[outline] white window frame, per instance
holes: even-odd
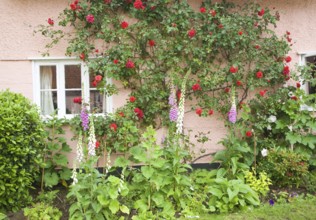
[[[81,65],[81,83],[84,87],[82,93],[85,100],[90,100],[90,87],[89,70],[86,64],[80,60],[73,58],[68,58],[64,57],[62,58],[31,58],[32,62],[33,87],[33,99],[36,104],[40,107],[41,102],[40,95],[40,66],[56,66],[56,75],[57,97],[58,108],[57,111],[57,116],[60,118],[65,118],[69,119],[74,117],[77,114],[66,114],[65,76],[65,70],[64,65]],[[106,112],[97,114],[95,115],[102,115],[112,113],[113,110],[112,105],[112,96],[108,96],[106,99]],[[111,79],[107,78],[107,83],[112,83]],[[44,118],[49,116],[47,115],[43,115]]]
[[[299,57],[299,66],[305,66],[306,64],[306,58],[313,56],[316,56],[316,51],[311,51],[309,52],[302,52],[298,53]],[[307,95],[308,93],[309,95],[309,87],[308,83],[303,83],[301,79],[300,82],[302,84],[301,89],[303,89]],[[305,105],[301,106],[302,111],[303,110],[314,111],[316,110],[312,107],[307,105]]]

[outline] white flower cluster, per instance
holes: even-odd
[[[91,118],[89,131],[88,144],[88,153],[90,156],[94,156],[96,155],[95,148],[96,144],[95,131],[94,127],[93,118]]]
[[[268,154],[268,150],[264,148],[265,149],[262,149],[261,153],[263,157],[266,157]]]
[[[185,98],[186,87],[186,83],[188,76],[189,75],[191,71],[188,71],[188,72],[185,76],[181,86],[181,95],[178,108],[178,116],[176,125],[177,129],[176,132],[177,134],[181,134],[183,129],[184,110]]]
[[[71,178],[73,179],[73,183],[72,184],[74,185],[78,183],[77,174],[76,168],[76,164],[74,163],[73,167],[72,174]]]
[[[82,134],[80,131],[77,145],[77,150],[76,148],[77,152],[76,152],[77,154],[77,161],[80,163],[83,161],[84,157],[82,143]]]

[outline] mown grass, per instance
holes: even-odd
[[[272,206],[268,204],[265,204],[257,208],[252,209],[245,212],[225,214],[207,214],[199,216],[200,217],[195,216],[184,218],[182,219],[188,219],[211,220],[316,220],[316,196],[310,196],[304,199],[299,197],[294,199],[290,202],[286,202],[278,203],[277,202]]]

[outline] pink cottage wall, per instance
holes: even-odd
[[[30,99],[33,100],[32,69],[32,63],[31,58],[40,58],[45,45],[49,41],[38,34],[34,35],[34,29],[40,24],[45,24],[49,17],[56,20],[60,11],[68,6],[68,0],[40,1],[38,0],[0,0],[0,19],[1,23],[0,40],[0,90],[9,88],[10,90],[21,93]],[[286,31],[290,31],[293,42],[292,50],[290,54],[293,60],[293,65],[299,61],[299,57],[298,53],[316,51],[316,40],[314,40],[316,35],[316,16],[314,16],[316,9],[316,0],[263,0],[262,5],[279,11],[281,20],[278,23],[277,32],[281,37]],[[198,146],[193,150],[196,158],[201,155],[201,148],[204,148],[205,154],[217,151],[223,147],[217,143],[225,134],[226,130],[222,123],[218,120],[216,114],[210,118],[206,119],[197,117],[194,112],[189,112],[185,114],[184,126],[186,130],[192,129],[191,138],[200,131],[211,131],[209,138],[212,139],[203,146]],[[128,91],[122,89],[119,96],[113,96],[113,105],[114,109],[124,104],[128,95]],[[62,43],[50,51],[51,57],[64,57],[66,44]],[[201,0],[189,0],[190,3],[197,11],[200,6]],[[196,162],[210,162],[210,157],[204,157]],[[247,2],[247,0],[235,0],[235,2]],[[162,129],[158,134],[163,135],[164,131]],[[71,135],[68,131],[69,138]],[[70,166],[72,161],[70,158]],[[73,147],[76,144],[72,143]],[[73,152],[70,156],[75,154]]]

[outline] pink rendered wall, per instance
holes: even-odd
[[[1,23],[0,40],[0,90],[9,88],[13,91],[22,93],[27,97],[33,99],[32,70],[32,63],[29,58],[40,57],[45,45],[48,41],[39,34],[33,35],[34,28],[40,24],[45,24],[49,17],[56,20],[60,11],[68,6],[68,0],[56,0],[52,1],[32,0],[0,0],[0,19]],[[277,32],[281,37],[286,31],[290,31],[293,42],[292,50],[290,54],[293,60],[292,64],[299,62],[299,53],[316,51],[316,40],[314,40],[316,35],[316,18],[315,14],[316,8],[316,0],[263,0],[262,3],[265,7],[274,8],[279,11],[281,20],[278,23]],[[186,129],[192,129],[191,136],[193,137],[200,131],[211,131],[209,136],[211,140],[203,146],[199,146],[194,149],[197,158],[200,154],[200,148],[206,148],[206,153],[214,152],[223,147],[216,143],[224,136],[226,131],[223,123],[218,120],[216,113],[211,117],[207,119],[197,117],[195,113],[189,110],[189,105],[186,110],[184,125]],[[113,96],[113,107],[116,108],[123,105],[130,91],[121,89],[120,95]],[[51,56],[56,57],[64,57],[65,45],[63,43],[51,50]],[[200,6],[201,0],[189,0],[192,7],[198,10]],[[209,162],[210,157],[205,157],[197,162]],[[159,130],[159,139],[166,132],[163,130]],[[235,2],[247,2],[247,0],[239,0]]]

